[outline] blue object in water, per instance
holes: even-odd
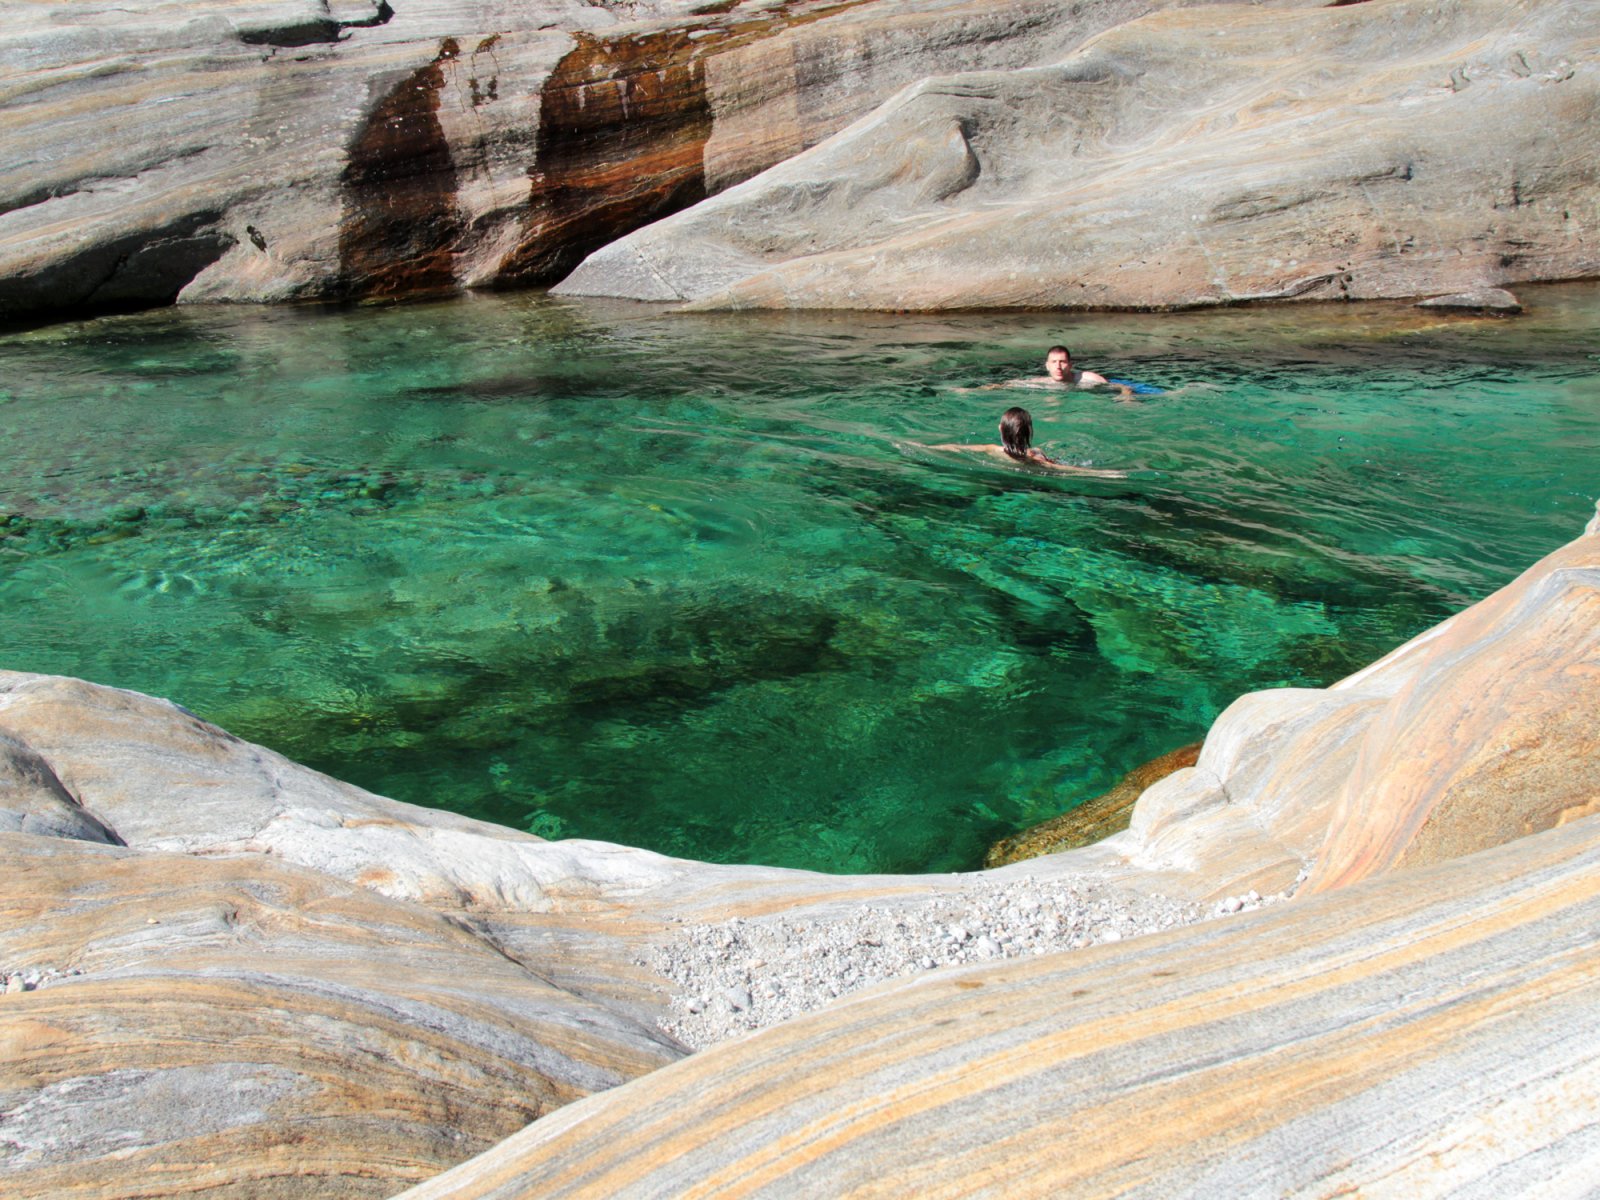
[[[1155,386],[1121,379],[1107,379],[1110,384],[1128,387],[1134,394],[1143,396],[1164,394],[1164,390]]]

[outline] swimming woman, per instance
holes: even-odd
[[[1065,473],[1107,478],[1126,478],[1127,472],[1121,470],[1080,467],[1053,459],[1031,445],[1033,433],[1032,420],[1028,411],[1019,407],[1011,407],[1003,415],[999,424],[1001,444],[942,444],[929,447],[936,450],[979,451],[1001,458]]]

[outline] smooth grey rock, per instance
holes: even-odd
[[[1419,302],[1415,307],[1427,309],[1438,309],[1494,315],[1513,315],[1522,313],[1522,303],[1511,291],[1499,288],[1481,288],[1472,291],[1434,297]]]
[[[145,1],[74,0],[74,4],[12,3],[0,36],[0,321],[33,320],[182,301],[381,298],[537,283],[560,276],[590,248],[813,146],[903,87],[931,74],[982,67],[1014,67],[1059,55],[1108,26],[1184,0],[872,0],[710,4],[672,0],[216,0],[202,7]],[[662,264],[642,255],[619,265],[630,293],[670,299],[682,283],[705,289],[750,270],[750,256],[728,249],[662,283]],[[953,195],[979,168],[947,128],[918,152],[937,164],[919,196]],[[612,105],[614,119],[584,117]]]
[[[61,783],[49,766],[36,752],[16,739],[0,733],[0,832],[21,832],[43,836],[73,838],[115,845],[119,841],[103,824],[85,810]]]
[[[1585,0],[1512,5],[1499,0],[1370,0],[1357,6],[1170,9],[1117,26],[1050,64],[928,77],[818,147],[596,252],[555,290],[561,294],[646,295],[629,283],[649,263],[648,295],[674,292],[695,309],[790,308],[878,309],[1168,307],[1284,300],[1400,298],[1600,273],[1600,126],[1590,118],[1600,99],[1600,9]]]

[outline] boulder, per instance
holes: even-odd
[[[33,986],[0,998],[0,1190],[13,1197],[204,1194],[222,1197],[383,1197],[480,1151],[559,1105],[672,1062],[684,1051],[656,1032],[552,984],[441,914],[264,857],[237,860],[142,852],[61,839],[0,832],[0,967]]]
[[[1340,887],[1371,875],[1447,860],[1600,812],[1600,656],[1600,518],[1599,512],[1583,538],[1550,554],[1516,581],[1348,681],[1354,690],[1391,677],[1400,683],[1362,737],[1354,768],[1340,790],[1310,883],[1317,891]]]
[[[691,308],[1164,308],[1266,301],[1425,296],[1533,280],[1588,277],[1600,270],[1600,128],[1590,117],[1600,98],[1600,12],[1584,0],[1509,5],[1500,0],[1375,0],[1327,7],[1168,9],[1115,26],[1046,66],[949,74],[920,81],[823,144],[709,200],[599,250],[554,291],[687,302]]]
[[[0,672],[0,767],[9,773],[42,772],[83,812],[129,847],[187,854],[264,854],[355,883],[390,897],[454,910],[465,908],[547,910],[553,905],[547,886],[582,894],[644,887],[673,877],[680,868],[663,856],[597,844],[569,863],[575,843],[554,847],[529,834],[436,810],[391,801],[305,768],[265,748],[244,742],[167,701],[60,677]]]
[[[0,37],[4,108],[0,137],[0,321],[40,319],[188,300],[384,299],[556,281],[596,247],[812,146],[901,88],[930,74],[982,67],[1012,68],[1060,54],[1111,24],[1186,0],[1109,0],[1089,7],[1061,0],[743,0],[714,5],[672,0],[410,0],[223,0],[200,9],[141,0],[120,5],[84,0],[72,6],[22,4]]]
[[[1599,511],[1581,537],[1552,553],[1496,593],[1328,689],[1286,689],[1248,694],[1229,707],[1212,726],[1195,767],[1177,772],[1149,788],[1136,802],[1130,829],[1095,848],[1143,869],[1185,872],[1220,882],[1214,896],[1245,886],[1275,891],[1294,873],[1308,873],[1310,890],[1338,889],[1368,877],[1467,855],[1600,812],[1600,736],[1590,715],[1600,709],[1600,642],[1600,518]]]

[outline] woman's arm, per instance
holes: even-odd
[[[1058,472],[1104,478],[1127,478],[1127,472],[1122,470],[1082,467],[1064,463],[1050,458],[1036,449],[1030,448],[1028,452],[1029,461]]]

